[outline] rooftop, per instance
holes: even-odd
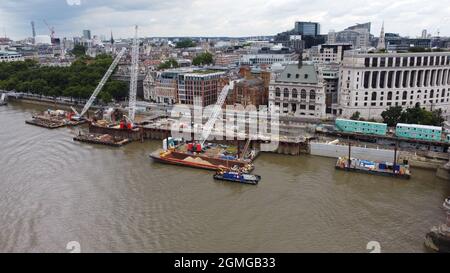
[[[277,78],[276,81],[283,82],[299,83],[312,84],[317,84],[318,82],[317,72],[316,71],[314,65],[310,64],[303,64],[301,68],[298,68],[298,64],[289,64]]]
[[[412,128],[416,128],[432,130],[441,131],[442,129],[441,127],[425,125],[410,124],[406,124],[400,123],[396,125],[398,126],[396,127],[403,127]]]

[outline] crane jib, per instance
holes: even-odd
[[[88,101],[80,114],[81,118],[89,109],[92,105],[98,95],[109,78],[118,64],[120,60],[126,52],[126,48],[122,48],[122,49],[116,57],[115,59],[101,80]]]

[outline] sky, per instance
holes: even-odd
[[[57,37],[65,37],[82,36],[82,29],[90,29],[93,35],[104,35],[108,38],[112,30],[115,38],[127,38],[133,36],[133,25],[139,25],[139,37],[208,36],[227,36],[231,37],[273,35],[283,31],[293,29],[295,21],[312,21],[321,23],[321,33],[326,34],[331,29],[338,31],[357,23],[372,22],[372,34],[379,36],[383,20],[385,24],[385,31],[412,37],[420,36],[423,29],[434,35],[439,31],[442,36],[450,36],[450,0],[375,0],[369,1],[361,0],[223,0],[95,0],[0,0],[0,37],[6,35],[13,39],[22,39],[31,36],[31,21],[35,22],[37,35],[48,35],[49,31],[43,20],[47,21],[49,25],[54,26]]]

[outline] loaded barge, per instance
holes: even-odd
[[[338,159],[336,165],[336,169],[341,170],[352,172],[356,172],[377,175],[393,177],[406,179],[410,179],[411,176],[409,168],[409,165],[403,164],[396,164],[385,162],[384,163],[358,159],[342,157]]]
[[[394,159],[394,163],[388,162],[378,162],[353,158],[352,159],[351,152],[351,144],[349,141],[349,146],[348,157],[342,157],[338,158],[335,168],[339,170],[377,175],[386,176],[405,179],[411,179],[411,174],[409,164],[409,162],[405,161],[404,164],[397,164],[397,147],[395,148]]]
[[[82,135],[80,134],[72,139],[75,141],[82,142],[92,144],[104,145],[114,147],[121,147],[132,142],[130,139],[126,138],[122,138],[114,136],[107,134],[95,134],[89,133],[91,134]]]
[[[77,126],[83,124],[88,121],[84,119],[74,119],[72,114],[62,110],[58,110],[54,111],[48,110],[40,114],[34,115],[31,120],[24,121],[28,124],[50,129],[54,129],[69,126]]]
[[[186,143],[182,141],[177,141],[169,138],[164,140],[163,149],[158,150],[150,154],[150,157],[155,161],[163,163],[191,167],[215,171],[228,170],[234,169],[243,173],[250,173],[254,168],[253,161],[256,157],[256,152],[252,150],[246,153],[249,144],[245,145],[247,149],[244,149],[243,156],[238,153],[236,147],[211,143],[206,144],[202,147],[199,143]]]

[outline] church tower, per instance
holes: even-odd
[[[382,27],[380,35],[378,44],[377,49],[378,50],[385,50],[386,48],[385,39],[384,22],[384,20],[382,26]]]

